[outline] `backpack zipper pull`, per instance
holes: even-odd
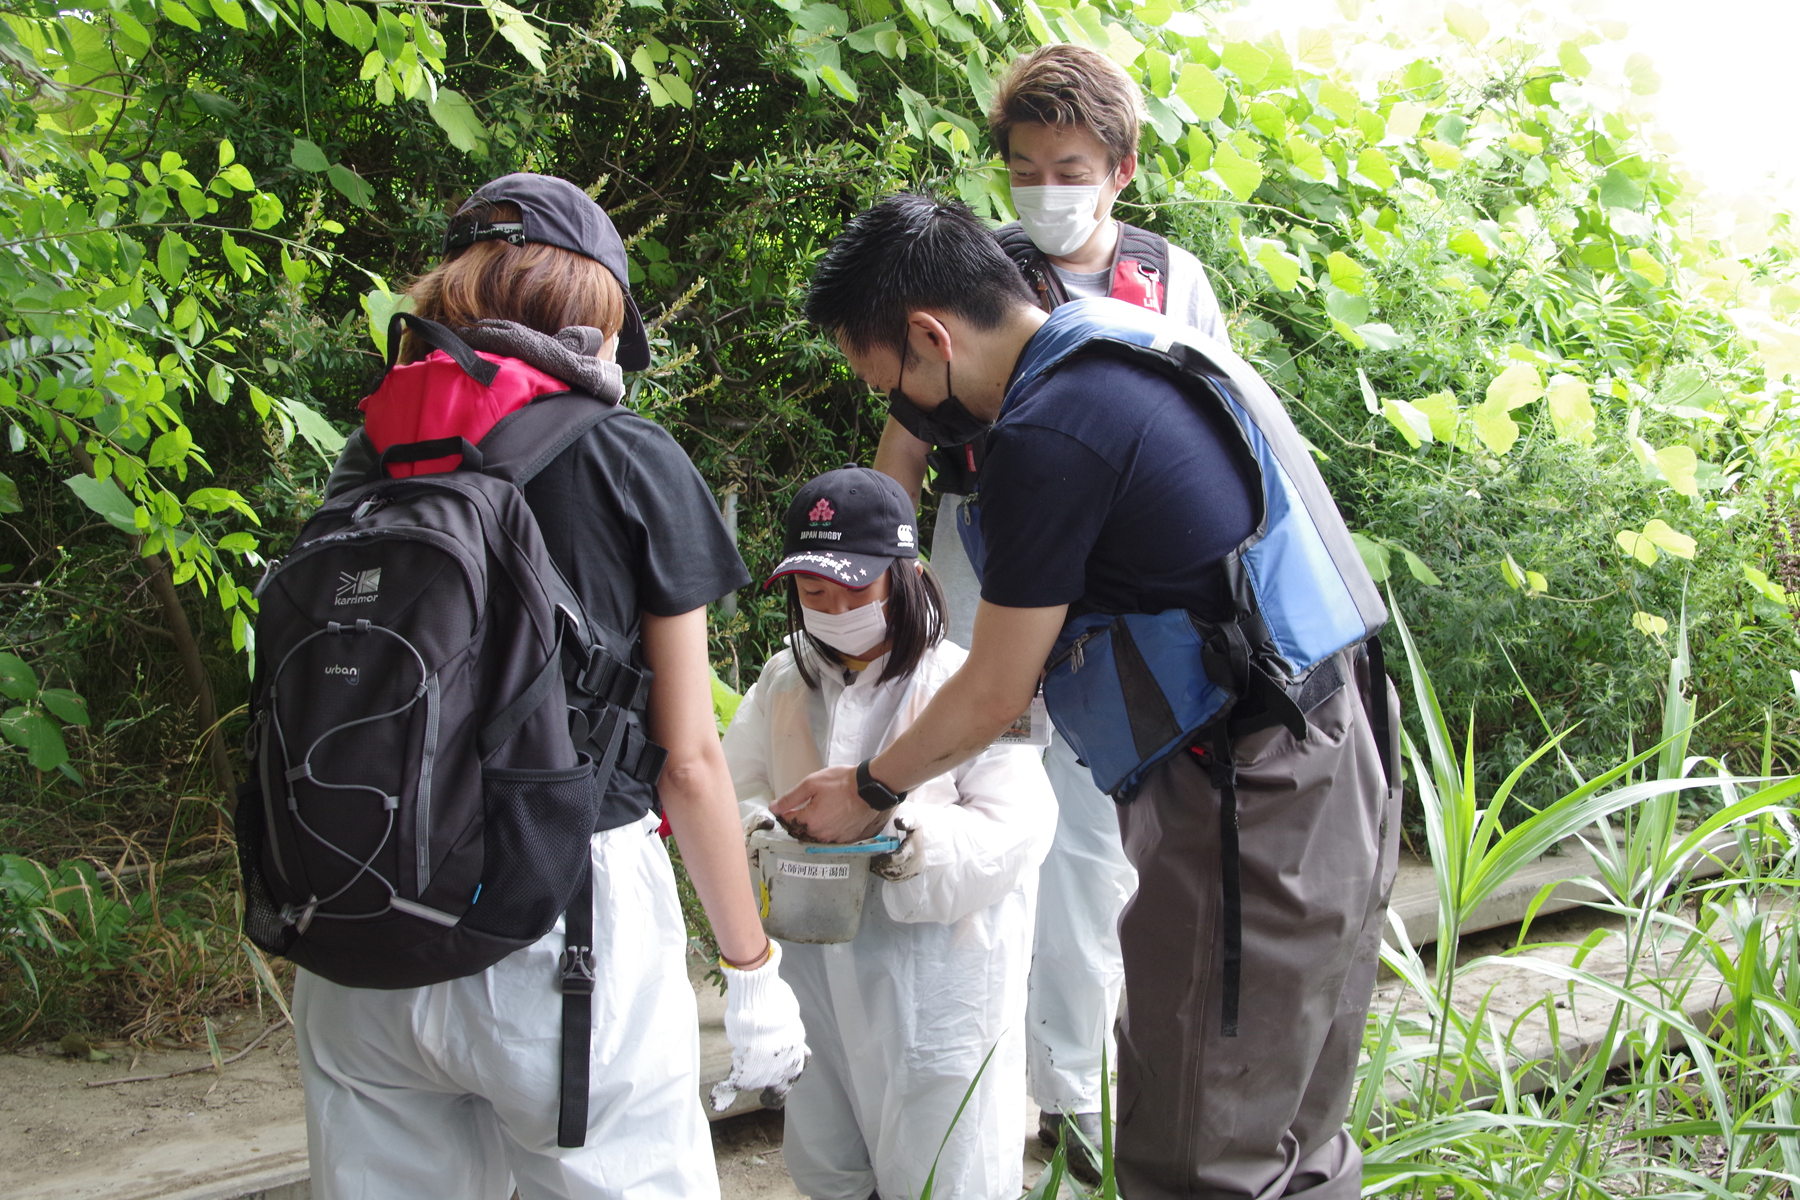
[[[386,497],[374,496],[366,499],[358,505],[352,514],[352,523],[357,522],[384,505],[386,501]]]

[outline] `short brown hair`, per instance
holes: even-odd
[[[467,328],[484,319],[507,319],[551,336],[567,326],[580,325],[598,328],[611,338],[624,324],[624,298],[617,280],[602,263],[559,247],[537,243],[516,246],[501,240],[480,241],[454,254],[414,282],[408,290],[418,315],[455,328]],[[516,204],[498,202],[486,220],[515,223],[523,218]],[[399,360],[411,362],[429,352],[407,329]]]
[[[1020,122],[1060,126],[1081,126],[1091,131],[1108,149],[1110,168],[1136,152],[1145,112],[1138,85],[1111,59],[1093,49],[1073,44],[1048,44],[1015,60],[997,89],[988,114],[989,135],[1003,160],[1010,157],[1010,132]]]

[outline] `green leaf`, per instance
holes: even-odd
[[[12,479],[0,472],[0,514],[23,512],[17,485]],[[13,429],[19,429],[14,424]]]
[[[235,0],[207,0],[215,14],[231,26],[241,31],[248,30],[242,5]]]
[[[691,109],[695,102],[694,94],[689,84],[677,74],[665,73],[659,77],[661,83],[678,106]]]
[[[139,532],[135,518],[136,505],[112,480],[99,480],[85,474],[77,474],[63,481],[86,506],[123,532],[134,534]]]
[[[1407,336],[1396,331],[1391,325],[1384,323],[1370,323],[1356,326],[1355,331],[1364,341],[1370,349],[1381,351],[1397,350],[1404,348],[1409,340]]]
[[[1754,588],[1766,598],[1778,604],[1792,607],[1792,600],[1784,589],[1772,581],[1760,570],[1747,564],[1741,564],[1745,577]]]
[[[374,192],[363,178],[349,167],[339,164],[333,164],[327,174],[332,186],[358,207],[371,208]]]
[[[1417,449],[1424,443],[1436,440],[1429,417],[1413,404],[1403,400],[1388,399],[1383,402],[1382,413],[1413,449]]]
[[[454,148],[477,157],[484,157],[489,133],[470,103],[462,94],[452,89],[440,86],[435,99],[428,103],[427,108],[432,118],[445,132]]]
[[[39,770],[52,770],[68,761],[68,753],[59,726],[48,717],[39,712],[20,706],[8,710],[0,719],[0,734],[26,750],[32,766]]]
[[[743,699],[742,695],[731,688],[721,679],[716,670],[711,670],[711,691],[715,717],[719,732],[723,734],[729,727]]]
[[[1366,373],[1362,368],[1358,368],[1356,372],[1361,396],[1366,410],[1371,415],[1378,415],[1381,411],[1380,399]]]
[[[331,165],[323,150],[315,143],[307,139],[296,137],[290,150],[290,161],[292,165],[307,172],[316,173],[328,170]]]
[[[1517,441],[1519,434],[1518,425],[1509,417],[1507,405],[1488,400],[1475,408],[1472,417],[1474,432],[1481,443],[1497,456],[1505,456]]]
[[[1627,256],[1630,269],[1645,278],[1653,287],[1660,288],[1667,282],[1667,271],[1648,251],[1641,248],[1631,248]]]
[[[1668,554],[1686,560],[1692,560],[1695,554],[1697,543],[1693,538],[1674,529],[1658,517],[1650,521],[1644,526],[1643,537]]]
[[[541,72],[547,69],[543,55],[548,48],[548,43],[540,31],[528,21],[524,13],[504,0],[482,0],[496,30],[535,70]]]
[[[1654,565],[1658,557],[1658,552],[1655,543],[1635,530],[1624,529],[1615,533],[1615,539],[1623,552],[1635,558],[1645,566]]]
[[[159,244],[156,259],[158,271],[169,287],[174,288],[185,274],[191,258],[192,249],[177,233],[169,232],[164,234]]]
[[[1273,61],[1270,55],[1246,42],[1230,42],[1224,46],[1221,56],[1222,65],[1229,70],[1247,87],[1252,87],[1266,76]]]
[[[827,65],[820,68],[820,80],[836,94],[845,100],[854,103],[859,97],[854,81]],[[689,103],[691,107],[691,93]]]
[[[1599,203],[1604,207],[1637,210],[1642,208],[1644,201],[1644,191],[1630,176],[1617,168],[1612,168],[1602,177],[1598,191]]]
[[[1248,201],[1260,185],[1265,174],[1259,162],[1243,157],[1231,141],[1220,141],[1217,146],[1212,161],[1211,169],[1230,193],[1240,202]]]
[[[1485,266],[1489,260],[1489,252],[1486,244],[1475,231],[1465,228],[1455,233],[1447,242],[1448,248],[1460,255]]]
[[[1326,289],[1325,307],[1329,316],[1348,327],[1354,328],[1365,323],[1371,314],[1372,304],[1367,298],[1347,292],[1333,286]]]
[[[1659,638],[1669,632],[1668,620],[1660,616],[1640,611],[1633,612],[1631,620],[1632,627],[1639,632],[1653,638]]]
[[[1353,531],[1351,535],[1353,543],[1372,579],[1378,583],[1387,582],[1391,573],[1391,562],[1390,551],[1385,545],[1362,534]]]
[[[1505,410],[1512,410],[1533,402],[1543,397],[1545,393],[1540,376],[1536,368],[1526,363],[1514,363],[1508,367],[1488,385],[1485,398],[1489,404],[1501,406]]]
[[[1579,47],[1572,41],[1563,41],[1558,50],[1558,61],[1565,72],[1572,78],[1583,78],[1591,72],[1591,65]]]
[[[335,429],[324,417],[301,401],[289,399],[281,401],[282,406],[293,420],[298,434],[313,445],[327,464],[332,463],[345,444],[346,437]]]
[[[1252,260],[1265,271],[1278,289],[1284,292],[1293,291],[1303,273],[1302,265],[1296,257],[1283,250],[1274,241],[1264,241]],[[1227,147],[1221,146],[1221,153]]]
[[[1673,491],[1697,499],[1699,495],[1696,479],[1698,460],[1694,451],[1686,445],[1677,444],[1656,451],[1654,461]]]
[[[1442,581],[1416,553],[1401,546],[1401,552],[1409,571],[1416,580],[1429,586],[1442,586]]]
[[[30,699],[37,694],[39,686],[37,678],[32,668],[16,655],[9,652],[0,652],[0,694],[13,699]]]
[[[1459,418],[1456,399],[1453,393],[1445,391],[1432,394],[1414,402],[1414,407],[1426,416],[1435,440],[1448,443],[1454,439],[1459,422]]]
[[[1473,46],[1485,38],[1489,30],[1489,23],[1486,17],[1477,9],[1449,0],[1445,7],[1445,23],[1451,33]]]
[[[1286,156],[1292,167],[1313,182],[1324,182],[1326,178],[1325,159],[1323,153],[1317,144],[1305,137],[1296,136],[1288,139],[1285,145]]]
[[[1189,63],[1183,67],[1175,92],[1190,108],[1199,122],[1207,122],[1217,119],[1222,113],[1227,90],[1214,73],[1203,64]]]
[[[1332,284],[1344,291],[1361,296],[1365,291],[1368,272],[1363,266],[1341,251],[1334,251],[1326,258],[1326,265]]]
[[[1558,374],[1552,378],[1546,395],[1554,429],[1559,440],[1585,445],[1592,445],[1595,439],[1595,412],[1587,385],[1577,378],[1566,374]]]
[[[279,223],[285,213],[280,198],[268,193],[259,192],[250,199],[252,217],[251,228],[259,230],[270,228]]]
[[[39,699],[49,711],[66,724],[86,727],[91,723],[84,700],[78,693],[68,689],[53,688],[46,689],[39,695]]]
[[[198,20],[188,8],[177,0],[162,0],[161,9],[163,15],[173,22],[195,32],[201,32],[201,26]]]
[[[1386,139],[1390,142],[1397,143],[1409,141],[1416,137],[1428,110],[1424,105],[1409,101],[1403,101],[1393,104],[1386,117]]]

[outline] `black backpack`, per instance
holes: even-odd
[[[633,661],[635,648],[595,626],[551,558],[520,488],[555,457],[620,407],[566,392],[540,398],[503,417],[477,445],[455,437],[388,447],[362,483],[326,501],[260,582],[250,743],[253,778],[239,789],[236,830],[245,895],[244,932],[257,945],[340,985],[406,989],[475,974],[542,937],[565,912],[563,1100],[559,1145],[581,1146],[586,1128],[587,1058],[593,984],[590,835],[640,819],[648,809],[607,792],[615,768],[653,783],[666,756],[640,730],[651,674]],[[408,324],[485,386],[495,369],[442,326],[407,316]],[[458,455],[454,471],[389,479],[387,465]]]

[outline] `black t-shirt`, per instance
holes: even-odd
[[[671,617],[705,605],[749,583],[751,577],[727,534],[710,490],[683,450],[661,426],[629,412],[604,420],[528,482],[523,493],[538,522],[550,554],[584,604],[590,619],[630,640],[637,635],[640,613]]]
[[[1213,620],[1229,617],[1231,602],[1220,560],[1252,533],[1256,512],[1254,468],[1230,417],[1190,398],[1169,379],[1137,366],[1097,354],[1078,357],[1017,391],[992,429],[980,478],[980,510],[985,551],[981,596],[997,606],[1038,607],[1070,604],[1101,612],[1156,612],[1183,606]]]

